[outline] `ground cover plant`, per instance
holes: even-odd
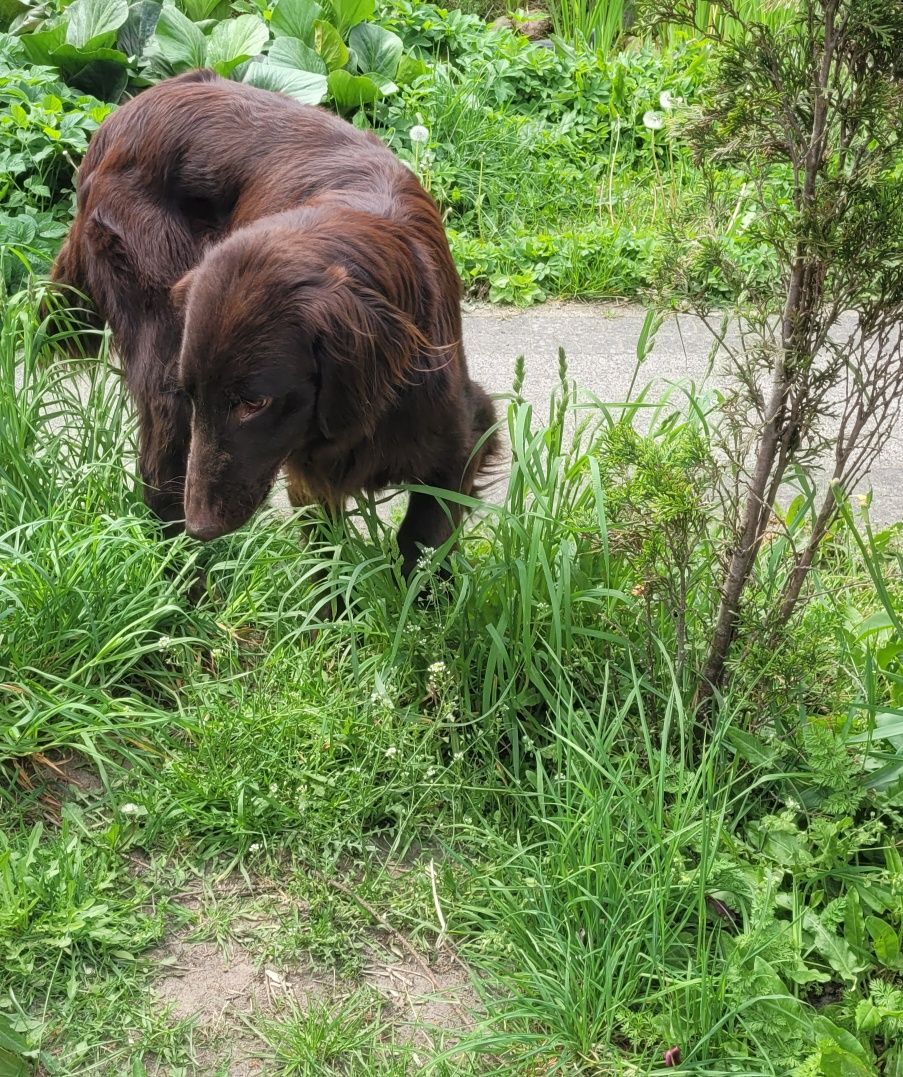
[[[688,384],[657,397],[643,383],[661,314],[646,318],[628,401],[604,405],[572,384],[559,354],[560,388],[543,414],[526,402],[521,365],[500,411],[513,456],[501,489],[460,538],[450,579],[436,571],[446,551],[427,551],[410,588],[400,581],[390,508],[363,502],[340,523],[270,511],[211,547],[160,537],[137,492],[133,420],[105,344],[92,359],[61,360],[39,315],[41,281],[23,276],[0,319],[0,1074],[461,1074],[656,1074],[895,1077],[903,1072],[903,552],[900,525],[879,529],[842,469],[825,519],[817,502],[819,450],[802,430],[746,570],[717,692],[700,692],[727,593],[751,467],[741,446],[762,452],[736,394],[754,393],[760,368],[725,387]],[[755,184],[852,92],[838,129],[861,136],[869,214],[894,208],[900,179],[888,100],[899,80],[892,65],[871,63],[895,31],[894,11],[856,0],[830,0],[836,23],[872,42],[840,53],[857,66],[818,111],[794,113],[797,137],[763,155],[745,125],[750,202],[786,189],[789,205],[746,224],[753,247],[731,250],[730,230],[698,223],[743,214],[737,170],[708,172],[710,199],[674,265],[687,296],[700,302],[734,278],[752,330],[767,331],[788,248],[795,267],[824,266],[796,319],[831,320],[834,284],[861,280],[834,249],[843,213],[819,214],[820,199],[845,189],[830,137],[812,157],[814,200],[796,205],[786,176]],[[483,214],[479,162],[498,167],[496,193],[518,179],[498,123],[494,158],[482,123],[509,114],[502,95],[474,118],[457,106],[443,128],[436,102],[465,85],[452,69],[380,101],[357,122],[379,122],[437,191],[452,181],[440,158],[461,146],[460,202]],[[420,33],[496,64],[500,55],[464,16],[398,8],[384,23],[414,57]],[[557,122],[580,124],[553,54],[512,44],[510,91],[523,104],[553,85]],[[750,76],[774,78],[768,35],[755,53],[724,51],[710,122],[759,125],[764,114],[725,107]],[[624,94],[641,113],[634,127],[610,129],[630,152],[668,160],[654,100]],[[893,230],[873,234],[891,246],[856,304],[880,322],[895,307]],[[852,371],[845,401],[870,405],[870,369]],[[786,371],[784,347],[751,349],[765,374]],[[820,68],[817,47],[792,50],[794,79]],[[821,352],[791,366],[822,384]],[[487,80],[474,60],[474,93],[509,93]],[[436,109],[420,116],[398,103],[408,91]],[[825,44],[811,22],[797,40]],[[97,104],[76,101],[76,127]],[[543,73],[529,92],[523,63]],[[639,63],[670,64],[650,50]]]
[[[86,149],[88,138],[109,111],[109,106],[66,86],[52,69],[31,66],[21,45],[5,35],[0,35],[0,100],[4,106],[0,124],[0,233],[3,237],[0,277],[5,288],[14,288],[31,269],[45,268],[67,230],[72,211],[71,198],[74,166]]]

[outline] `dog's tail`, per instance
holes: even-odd
[[[474,496],[480,496],[492,480],[491,472],[486,474],[487,470],[500,460],[501,452],[501,444],[497,428],[498,418],[492,399],[478,383],[469,379],[466,390],[470,413],[472,448],[471,458],[468,466],[465,490]],[[482,474],[488,481],[481,483],[477,482]]]

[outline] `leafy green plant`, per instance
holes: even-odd
[[[139,87],[180,72],[203,66],[263,88],[284,92],[304,102],[316,104],[328,97],[340,111],[351,112],[398,90],[394,81],[402,58],[402,43],[396,35],[369,20],[374,13],[374,0],[335,0],[325,8],[313,0],[278,0],[273,6],[255,7],[236,15],[214,3],[162,4],[146,0],[76,0],[71,5],[45,19],[20,24],[22,44],[32,62],[55,67],[70,85],[80,87],[111,101],[118,101],[128,85]]]
[[[95,96],[111,101],[117,101],[125,90],[135,59],[124,48],[143,46],[142,35],[148,32],[149,21],[145,13],[148,0],[137,0],[133,10],[125,0],[75,0],[72,4],[21,35],[22,45],[32,63],[56,68],[65,82]]]
[[[86,149],[88,138],[108,112],[108,107],[91,98],[72,91],[48,68],[28,67],[23,47],[12,37],[0,35],[0,137],[0,277],[8,289],[23,279],[29,268],[40,269],[47,265],[68,225],[74,163]]]

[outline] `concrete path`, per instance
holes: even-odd
[[[522,311],[486,306],[465,306],[464,325],[465,344],[472,376],[492,393],[510,391],[515,361],[520,354],[525,356],[526,381],[522,392],[543,418],[547,413],[549,396],[558,384],[558,347],[566,349],[570,375],[578,385],[606,401],[617,402],[625,397],[635,367],[637,343],[645,316],[645,309],[635,305],[549,303]],[[690,315],[670,317],[658,332],[653,352],[640,373],[638,385],[652,380],[660,391],[670,382],[701,382],[708,368],[712,339],[704,324]],[[877,522],[888,523],[903,519],[903,423],[888,442],[869,480],[874,490],[873,515]]]

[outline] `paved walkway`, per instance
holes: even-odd
[[[526,374],[523,395],[534,404],[540,416],[546,416],[549,397],[558,382],[558,347],[566,349],[570,375],[580,387],[591,391],[603,400],[615,402],[625,397],[635,367],[637,343],[645,316],[644,308],[633,305],[550,303],[521,311],[485,306],[465,307],[465,343],[472,376],[491,392],[510,391],[516,357],[524,354]],[[708,330],[697,318],[682,315],[669,318],[658,333],[653,353],[641,371],[638,384],[652,380],[660,390],[672,381],[702,381],[708,367],[712,341]],[[874,491],[873,516],[882,523],[903,519],[903,425],[890,439],[869,479]]]

